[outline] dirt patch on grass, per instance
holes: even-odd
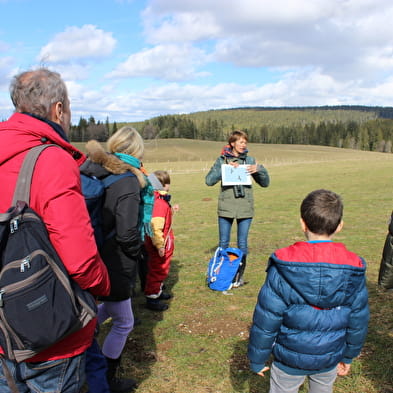
[[[217,336],[223,338],[237,336],[243,338],[248,338],[249,324],[236,318],[236,314],[233,309],[224,315],[219,315],[213,318],[209,317],[202,313],[194,313],[177,326],[178,330],[184,333],[199,335]]]

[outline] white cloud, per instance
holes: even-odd
[[[42,48],[38,57],[38,61],[46,63],[58,63],[78,59],[87,59],[107,57],[111,54],[116,44],[116,40],[112,37],[112,33],[104,31],[93,25],[85,25],[81,27],[74,26],[66,28],[64,32],[58,33],[53,40]]]
[[[220,109],[247,106],[295,106],[344,105],[351,105],[390,106],[393,101],[393,77],[371,88],[364,88],[359,82],[351,80],[340,82],[318,69],[286,73],[279,81],[262,85],[255,84],[223,83],[212,85],[200,85],[171,83],[159,86],[155,85],[139,90],[131,90],[125,89],[121,93],[109,85],[96,90],[88,90],[83,85],[72,82],[67,82],[70,95],[74,123],[78,122],[80,116],[86,118],[91,115],[98,119],[104,120],[108,116],[111,121],[140,121],[160,115],[171,114],[188,113],[213,109]]]
[[[144,19],[145,35],[148,42],[154,44],[166,42],[184,42],[208,39],[220,35],[220,26],[215,22],[215,17],[212,13],[203,11],[183,12],[179,12],[170,15],[166,15],[161,19],[157,20],[156,15],[152,14],[149,9],[146,9],[144,13]]]
[[[126,61],[118,65],[108,76],[112,78],[148,77],[170,81],[174,81],[189,80],[201,75],[195,71],[197,66],[205,63],[206,59],[205,53],[201,50],[185,44],[183,45],[167,44],[169,45],[161,45],[130,55]]]
[[[393,35],[391,29],[391,21],[393,17],[393,4],[388,0],[321,0],[317,2],[306,0],[245,0],[241,2],[234,0],[190,0],[186,2],[178,0],[152,0],[143,15],[145,19],[145,33],[150,41],[158,45],[166,42],[193,41],[195,45],[213,44],[215,49],[211,56],[219,62],[229,63],[239,67],[272,67],[280,69],[295,69],[299,67],[321,68],[323,72],[341,80],[351,77],[362,79],[364,73],[377,74],[376,70],[380,69],[393,71],[390,52],[393,47]]]
[[[107,110],[107,107],[118,99],[114,91],[109,88],[108,85],[98,86],[93,90],[80,83],[73,81],[66,81],[66,82],[71,104],[72,120],[74,124],[78,123],[80,117],[88,118],[91,114],[93,116],[98,120],[104,120],[108,115],[112,120],[120,120],[112,117],[110,111]],[[122,114],[119,114],[119,118],[123,119]]]
[[[67,64],[56,64],[55,71],[60,73],[62,77],[65,81],[80,81],[88,79],[92,68],[93,68],[93,64],[86,64],[71,63]]]
[[[393,4],[390,0],[200,0],[147,0],[143,11],[138,0],[115,0],[112,8],[89,14],[90,24],[69,27],[61,31],[26,23],[23,27],[32,32],[31,43],[27,34],[11,35],[4,26],[2,34],[0,48],[7,56],[0,59],[0,108],[4,111],[9,102],[8,91],[9,79],[25,64],[32,65],[32,57],[39,53],[38,62],[59,71],[68,84],[74,121],[91,114],[101,120],[108,116],[111,120],[122,121],[144,120],[160,114],[193,112],[203,110],[244,106],[287,106],[348,104],[353,105],[393,105],[393,36],[392,32]],[[58,26],[64,23],[59,15]],[[100,29],[104,24],[110,28]]]
[[[3,90],[8,90],[8,87],[11,79],[13,75],[17,73],[17,71],[15,67],[15,59],[9,56],[5,56],[7,57],[0,57],[0,89]]]

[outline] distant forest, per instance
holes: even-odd
[[[119,128],[125,125],[129,125],[135,127],[145,139],[166,138],[181,138],[220,141],[225,141],[232,130],[241,129],[248,133],[249,141],[254,143],[320,145],[391,153],[393,144],[393,107],[345,106],[325,106],[321,107],[279,107],[275,108],[259,107],[236,108],[220,110],[213,110],[188,114],[158,116],[143,122],[123,123],[110,123],[108,119],[104,122],[97,121],[91,116],[88,120],[81,118],[78,124],[71,127],[71,140],[75,142],[83,142],[93,138],[103,142]]]

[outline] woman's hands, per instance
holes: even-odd
[[[258,164],[256,163],[252,165],[247,165],[247,170],[248,174],[251,174],[249,175],[256,173],[258,170]]]
[[[258,165],[256,162],[255,164],[249,165],[247,165],[247,171],[249,175],[256,173],[258,170]],[[239,166],[239,162],[235,161],[231,161],[233,162],[229,162],[229,166],[230,165],[236,168]]]

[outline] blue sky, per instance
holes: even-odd
[[[130,0],[68,0],[60,3],[46,0],[0,0],[0,119],[6,119],[13,111],[8,90],[10,80],[16,73],[42,65],[61,73],[68,86],[74,123],[82,116],[86,118],[92,115],[99,121],[139,121],[160,115],[245,106],[290,106],[353,105],[393,106],[393,2],[389,0]]]

